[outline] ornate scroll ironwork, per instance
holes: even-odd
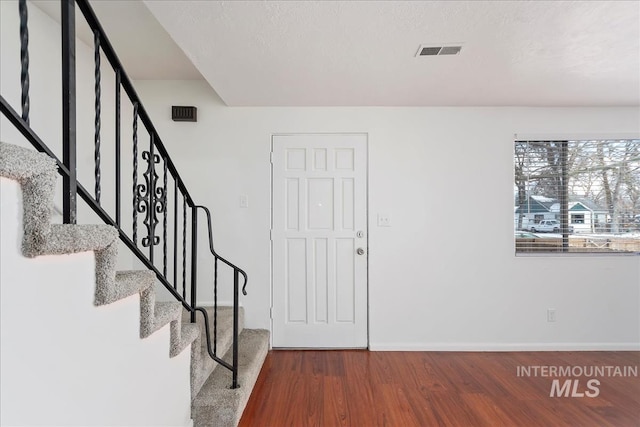
[[[155,229],[159,222],[157,214],[163,214],[166,208],[166,189],[162,186],[156,187],[159,176],[155,170],[155,165],[160,163],[160,156],[149,151],[142,151],[142,156],[143,160],[147,161],[147,170],[143,173],[144,183],[136,185],[135,198],[135,211],[145,215],[143,222],[147,230],[147,236],[143,237],[141,242],[144,247],[154,246],[160,244],[160,237],[155,235]]]

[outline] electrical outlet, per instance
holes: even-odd
[[[240,198],[239,202],[239,206],[242,208],[248,208],[249,206],[248,196],[246,195],[241,195]]]
[[[391,226],[391,222],[390,217],[388,214],[378,214],[377,223],[379,227],[389,227]]]
[[[550,322],[556,322],[556,310],[553,308],[548,308],[547,311],[547,321]]]

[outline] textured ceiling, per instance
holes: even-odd
[[[228,106],[613,106],[640,105],[640,1],[225,1],[152,0],[104,1],[93,0],[93,4],[130,74],[139,79],[160,78],[205,78]],[[463,44],[462,52],[456,56],[415,57],[419,45]]]

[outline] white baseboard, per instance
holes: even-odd
[[[532,351],[640,351],[640,343],[370,343],[369,348],[372,351],[441,351],[482,352]]]
[[[193,419],[190,419],[187,423],[186,425],[185,423],[185,427],[193,427],[194,425]]]

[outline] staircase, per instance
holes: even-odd
[[[205,343],[204,326],[198,323],[203,332],[194,346],[202,355],[200,362],[196,360],[192,361],[192,416],[195,426],[211,427],[216,426],[234,426],[238,424],[269,349],[269,332],[265,330],[243,328],[244,316],[242,311],[241,317],[241,330],[239,342],[239,387],[235,389],[228,388],[231,381],[231,371],[224,369],[214,369],[217,365],[208,357]],[[231,348],[231,333],[232,311],[230,307],[222,308],[218,307],[218,321],[223,333],[218,335],[218,348]],[[230,363],[232,356],[232,350],[227,350],[223,359]],[[213,316],[212,308],[206,310]],[[199,368],[198,372],[193,372],[194,367]],[[188,312],[184,316],[186,322]]]
[[[2,51],[3,66],[15,64],[20,71],[15,87],[0,95],[0,111],[17,132],[1,132],[35,149],[28,149],[0,142],[0,181],[2,185],[2,346],[2,424],[36,425],[191,426],[233,426],[238,423],[269,348],[269,331],[244,329],[244,312],[240,304],[240,294],[246,295],[247,275],[242,269],[219,255],[214,248],[211,215],[206,206],[196,205],[88,0],[60,0],[59,35],[50,21],[29,29],[28,1],[18,0],[14,12],[3,2],[3,32],[19,32],[19,56]],[[37,135],[30,121],[30,88],[47,86],[48,80],[38,82],[30,78],[29,35],[35,33],[47,41],[61,36],[62,118],[61,149],[46,145],[58,142],[58,135]],[[77,123],[76,85],[88,78],[94,82],[94,123]],[[207,261],[213,263],[213,277],[204,277],[198,264],[206,257],[198,254],[199,214],[206,214]],[[76,50],[76,15],[88,25],[94,37],[90,61],[86,47]],[[122,248],[145,269],[118,271],[118,248]],[[77,224],[79,199],[89,209],[100,225]],[[114,111],[114,136],[103,137],[102,111]],[[82,139],[81,151],[94,153],[93,163],[78,158],[79,137],[92,127],[94,143]],[[213,290],[214,307],[198,307],[198,289]],[[53,197],[61,206],[63,224],[51,224]],[[233,296],[233,307],[218,307],[218,289]],[[57,101],[48,94],[37,99],[48,106]],[[57,174],[62,178],[62,195],[55,196]],[[93,75],[75,73],[93,62]],[[161,289],[171,302],[156,300],[156,289]],[[113,164],[104,161],[105,152],[113,154]],[[106,87],[113,88],[112,97],[106,96]],[[167,359],[158,355],[166,347]],[[91,392],[82,393],[87,382]]]
[[[113,226],[103,225],[50,224],[57,169],[55,161],[44,154],[0,142],[0,177],[9,178],[2,181],[2,193],[9,192],[8,180],[17,181],[21,187],[23,204],[22,219],[15,218],[15,228],[23,227],[21,254],[28,258],[56,255],[65,255],[93,251],[95,255],[95,279],[94,306],[104,306],[138,295],[140,313],[139,334],[141,339],[147,338],[168,325],[170,330],[169,357],[175,357],[190,348],[191,415],[196,427],[221,426],[234,426],[238,423],[269,348],[269,331],[244,329],[244,313],[240,307],[239,369],[238,388],[230,389],[232,371],[222,369],[209,357],[201,315],[197,323],[190,323],[190,315],[179,302],[156,302],[154,284],[157,275],[150,271],[116,271],[119,232]],[[229,363],[232,356],[233,309],[218,307],[217,349]],[[20,211],[3,197],[3,239],[8,238],[12,217],[17,217]],[[37,287],[44,283],[21,283],[20,286]],[[33,374],[38,375],[39,366],[33,366]],[[209,318],[214,316],[213,309],[208,307]],[[15,283],[2,283],[2,286],[15,286]],[[111,390],[116,394],[126,390]],[[24,337],[30,341],[34,337]],[[46,369],[44,363],[40,369]]]

